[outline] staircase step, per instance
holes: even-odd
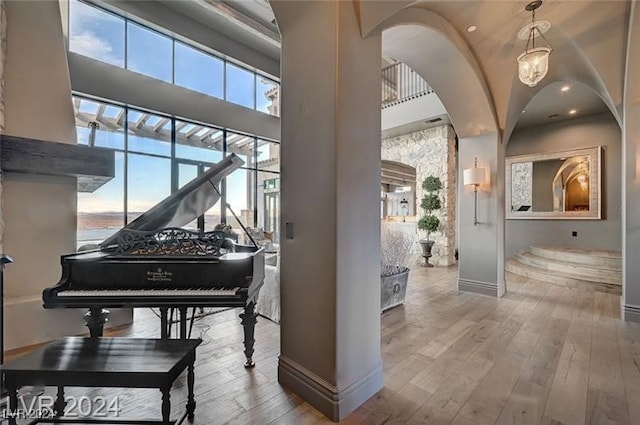
[[[569,276],[584,280],[614,284],[620,285],[622,280],[622,272],[618,270],[612,269],[605,265],[590,265],[542,257],[533,254],[528,252],[523,253],[519,253],[515,256],[519,262],[523,264],[544,269],[550,271],[563,273]]]
[[[612,270],[621,271],[622,265],[621,253],[617,251],[595,250],[587,250],[559,247],[531,246],[529,251],[534,255],[558,261],[566,261],[571,263],[584,264],[593,267],[597,267],[606,268]]]
[[[616,294],[620,295],[622,291],[621,284],[614,284],[603,282],[599,282],[577,278],[562,272],[547,270],[540,268],[526,265],[513,258],[506,261],[505,266],[505,270],[513,273],[533,279],[558,285],[572,288],[589,289],[596,291]]]

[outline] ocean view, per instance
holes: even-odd
[[[87,244],[96,244],[101,242],[112,235],[124,226],[124,213],[118,212],[81,213],[78,214],[78,220],[77,237],[78,247]],[[220,216],[217,214],[213,215],[205,215],[205,224],[206,230],[213,230],[214,226],[220,222]],[[127,215],[129,223],[144,213],[142,212],[132,212]],[[183,227],[187,228],[196,229],[196,220]]]

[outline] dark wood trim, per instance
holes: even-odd
[[[78,177],[78,192],[92,192],[111,180],[115,174],[115,154],[112,150],[81,145],[53,142],[7,135],[0,135],[0,166],[3,171],[50,175],[73,176]]]

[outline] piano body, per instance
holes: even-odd
[[[62,276],[58,284],[43,291],[44,308],[89,308],[85,316],[92,338],[101,336],[108,311],[103,308],[158,307],[161,313],[161,338],[167,338],[169,334],[167,316],[169,308],[177,308],[180,313],[180,338],[187,338],[187,307],[243,307],[244,311],[240,315],[244,329],[244,342],[247,368],[253,366],[254,327],[256,322],[255,303],[264,279],[264,249],[254,246],[235,244],[224,232],[216,231],[201,233],[179,228],[197,219],[220,199],[219,185],[222,179],[241,166],[244,161],[233,153],[159,203],[99,245],[98,249],[61,256]]]

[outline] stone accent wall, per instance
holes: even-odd
[[[436,214],[440,219],[441,223],[440,230],[430,236],[435,242],[432,252],[433,256],[429,261],[435,265],[447,266],[455,263],[456,235],[456,169],[455,132],[451,126],[446,125],[427,129],[416,132],[382,140],[382,159],[395,161],[407,164],[416,168],[416,204],[418,220],[424,213],[419,206],[423,194],[422,181],[429,175],[440,177],[444,188],[440,192],[442,207]],[[418,230],[417,239],[422,239],[426,237],[426,232]],[[419,259],[420,245],[416,244],[416,254]]]
[[[0,0],[0,134],[4,134],[5,112],[4,108],[5,104],[4,95],[5,82],[4,77],[4,69],[7,45],[7,34],[6,30],[7,24],[5,2],[5,0]],[[2,209],[2,170],[0,170],[0,252],[3,252],[2,244],[4,223]]]
[[[524,205],[528,206],[532,206],[532,197],[533,183],[532,179],[533,173],[533,162],[524,162],[522,163],[516,163],[512,164],[512,173],[511,192],[512,204],[511,206],[514,211],[517,211],[519,207]]]

